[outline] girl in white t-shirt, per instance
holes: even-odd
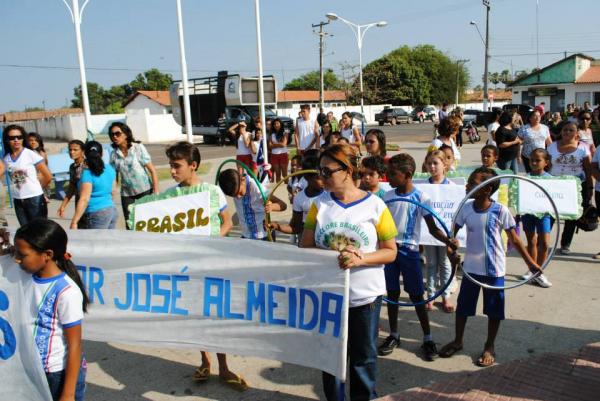
[[[593,139],[592,131],[591,127],[592,115],[589,111],[581,111],[578,116],[578,133],[579,141],[583,143],[589,147],[590,154],[594,155],[596,150]]]
[[[33,334],[53,400],[72,399],[78,401],[83,400],[85,389],[86,362],[82,355],[82,321],[89,302],[80,276],[67,251],[67,234],[58,223],[45,219],[39,219],[19,227],[15,235],[15,251],[14,258],[21,268],[32,275],[35,319],[32,323]]]
[[[240,161],[253,171],[256,175],[256,165],[253,161],[252,142],[252,137],[251,133],[247,131],[247,125],[245,121],[241,121],[233,125],[228,130],[228,132],[235,137],[236,149],[236,160]]]
[[[339,132],[340,130],[341,137],[346,138],[351,145],[356,148],[356,149],[360,155],[360,147],[362,143],[361,135],[358,127],[353,126],[352,121],[352,117],[349,112],[344,112],[340,121]]]
[[[456,164],[460,163],[461,155],[459,150],[453,138],[456,136],[460,127],[460,119],[454,116],[450,116],[439,123],[437,130],[438,135],[436,139],[433,140],[427,152],[434,150],[439,150],[442,145],[446,145],[451,147]]]
[[[523,140],[522,145],[521,156],[523,160],[523,164],[528,174],[530,171],[530,167],[529,158],[531,153],[536,149],[540,148],[544,149],[552,143],[549,128],[545,125],[541,123],[541,117],[539,109],[536,109],[530,113],[528,117],[528,123],[520,128],[517,135]]]
[[[424,245],[424,249],[427,284],[427,297],[429,298],[437,292],[440,286],[449,281],[452,272],[452,268],[449,260],[446,254],[446,246]],[[428,180],[429,184],[452,184],[446,177],[446,166],[445,162],[446,156],[442,151],[437,150],[428,154],[425,160],[425,166],[430,176]],[[442,305],[444,312],[449,313],[454,312],[455,308],[449,299],[451,295],[451,289],[449,285],[442,295]],[[433,300],[425,305],[427,310],[433,310]]]
[[[48,186],[52,178],[51,174],[46,165],[42,156],[27,148],[28,144],[25,141],[27,134],[23,127],[16,125],[8,125],[3,132],[3,142],[5,151],[4,162],[9,173],[11,184],[12,196],[14,200],[15,212],[20,225],[23,225],[36,218],[47,218],[48,212],[43,190]]]

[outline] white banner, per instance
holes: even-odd
[[[550,195],[556,206],[561,216],[576,216],[581,214],[580,191],[577,180],[573,176],[572,179],[545,179],[536,179],[536,183],[543,187]],[[549,213],[554,216],[553,209],[547,197],[540,188],[526,181],[519,180],[518,187],[518,210],[520,214],[538,214]]]
[[[338,268],[336,252],[313,249],[303,249],[266,242],[229,238],[216,238],[107,230],[81,230],[70,233],[69,250],[82,275],[92,302],[89,313],[84,320],[84,332],[87,339],[108,342],[120,342],[153,346],[194,347],[203,350],[262,357],[320,369],[342,378],[345,374],[347,295],[347,275]]]
[[[133,229],[137,231],[156,232],[179,234],[191,234],[209,236],[211,235],[210,203],[210,194],[207,190],[206,192],[197,192],[180,196],[156,200],[149,202],[135,204],[134,224]]]
[[[452,221],[455,213],[460,203],[465,198],[465,186],[449,184],[444,185],[438,184],[415,184],[416,187],[431,198],[432,209],[439,215],[446,225],[449,231],[452,229]],[[444,244],[438,241],[430,234],[426,224],[422,221],[421,229],[420,245],[429,245],[444,246]],[[457,233],[457,238],[463,247],[466,243],[466,232],[464,228]],[[440,224],[436,221],[437,226],[442,228]]]
[[[52,399],[50,394],[40,358],[34,340],[32,323],[34,318],[31,314],[34,309],[32,305],[33,297],[31,276],[20,269],[14,262],[10,256],[2,256],[0,260],[0,379],[1,386],[0,393],[0,401],[28,400],[33,401],[47,401]]]

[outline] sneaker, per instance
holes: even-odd
[[[532,277],[533,273],[530,271],[528,271],[528,272],[521,276],[519,277],[523,280],[526,281],[530,279]]]
[[[384,341],[378,348],[378,355],[383,356],[385,356],[391,354],[396,347],[400,347],[400,341],[399,339],[395,337],[390,335]]]
[[[424,353],[424,357],[426,361],[433,361],[438,355],[438,353],[436,345],[433,341],[426,341],[422,344],[421,349],[422,349]]]
[[[600,260],[600,252],[598,253],[592,257],[593,259]]]
[[[560,254],[565,255],[569,255],[571,252],[569,247],[561,247],[560,250]]]
[[[545,288],[550,288],[552,285],[552,283],[547,279],[545,275],[542,274],[537,277],[534,280],[540,287]]]

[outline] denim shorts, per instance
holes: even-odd
[[[521,216],[521,221],[523,226],[523,230],[527,233],[532,233],[544,234],[551,233],[554,222],[554,220],[551,216],[546,214],[542,217],[537,217],[533,215],[526,214]]]
[[[86,213],[82,216],[81,221],[83,224],[83,228],[88,229],[115,229],[118,216],[117,209],[113,206],[107,208],[94,212]]]
[[[59,401],[61,394],[62,394],[66,370],[56,372],[46,373],[46,376],[50,391],[53,401]],[[85,393],[86,386],[85,382],[87,370],[87,363],[85,359],[83,359],[77,380],[75,390],[75,401],[83,401]]]

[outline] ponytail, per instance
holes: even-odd
[[[90,141],[85,144],[84,152],[86,160],[86,164],[88,168],[94,176],[100,176],[104,171],[105,166],[102,157],[102,146],[99,142],[95,141]]]
[[[61,271],[65,272],[77,285],[81,291],[83,298],[82,309],[86,313],[89,300],[83,282],[75,266],[71,260],[70,255],[66,252],[68,239],[65,231],[58,223],[47,219],[39,218],[33,220],[19,228],[15,234],[15,240],[22,239],[38,252],[44,252],[50,250],[53,252],[53,259]]]

